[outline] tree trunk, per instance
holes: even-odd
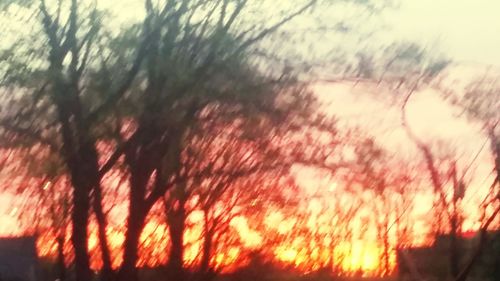
[[[209,220],[205,219],[204,230],[204,238],[203,236],[204,241],[203,242],[202,255],[200,267],[200,273],[203,274],[207,274],[210,268],[210,262],[212,249],[213,235],[213,231],[208,225],[208,221]],[[206,211],[205,213],[205,218],[206,216]]]
[[[449,258],[450,264],[450,273],[453,278],[455,278],[458,276],[460,268],[459,267],[459,252],[458,229],[458,225],[456,210],[454,210],[454,213],[451,219],[450,226],[451,224],[450,239],[450,254]]]
[[[167,219],[169,226],[169,231],[171,244],[168,259],[168,269],[170,274],[171,280],[183,280],[184,278],[183,255],[184,257],[184,242],[183,237],[185,229],[185,221],[186,217],[185,202],[184,200],[177,200],[167,214]]]
[[[72,224],[72,235],[71,240],[73,245],[75,256],[75,267],[76,281],[86,281],[91,280],[92,274],[90,267],[90,258],[88,252],[88,229],[90,202],[90,191],[92,187],[92,183],[87,179],[92,175],[88,173],[87,159],[78,157],[82,162],[70,158],[69,165],[71,172],[71,179],[73,186],[73,201]]]
[[[135,204],[131,203],[130,206],[130,211],[127,223],[127,228],[124,246],[123,260],[118,277],[118,281],[138,281],[138,271],[136,266],[138,259],[139,244],[140,236],[142,232],[144,225],[145,218],[144,211]]]
[[[212,248],[212,234],[206,234],[204,238],[202,257],[200,268],[201,273],[205,273],[209,272],[210,268],[210,263]]]
[[[109,281],[113,280],[113,273],[111,261],[111,256],[106,232],[107,226],[107,221],[102,206],[102,197],[100,185],[94,187],[94,197],[93,206],[98,226],[99,245],[100,247],[103,266],[101,274],[101,281]]]
[[[57,278],[61,281],[65,281],[66,279],[66,267],[65,263],[64,246],[64,237],[59,236],[58,238],[57,236],[57,264],[56,262],[57,270]]]
[[[80,146],[77,152],[77,157],[71,157],[70,168],[72,171],[72,180],[74,188],[74,196],[73,200],[74,204],[73,219],[73,234],[72,241],[75,249],[76,277],[76,281],[87,281],[92,279],[92,272],[90,268],[90,259],[88,251],[88,233],[89,213],[91,205],[90,191],[100,185],[98,162],[97,155],[93,142],[88,138],[85,130],[79,141]]]
[[[384,247],[383,251],[384,269],[384,276],[388,276],[390,272],[390,263],[389,258],[390,260],[389,251],[389,246],[390,248],[389,241],[389,233],[388,216],[384,221],[384,230],[383,241]]]
[[[450,269],[450,273],[453,279],[459,275],[459,263],[460,259],[459,242],[459,226],[460,228],[459,215],[457,206],[459,201],[463,196],[463,190],[464,190],[462,182],[457,175],[456,163],[454,163],[452,167],[452,171],[453,187],[452,212],[450,218],[450,249],[449,255]]]
[[[137,264],[138,258],[139,244],[140,236],[144,227],[146,218],[155,201],[150,198],[146,198],[146,191],[151,177],[159,160],[156,154],[157,151],[151,148],[151,143],[148,136],[154,130],[146,130],[142,129],[143,133],[139,134],[142,138],[139,142],[141,145],[130,147],[125,151],[125,156],[126,162],[129,168],[130,176],[129,209],[122,264],[118,274],[118,281],[138,281],[138,275]],[[152,150],[142,150],[141,153],[137,153],[139,147],[147,147]],[[153,193],[157,190],[152,190],[151,193]]]
[[[390,273],[390,268],[389,255],[389,251],[388,247],[389,247],[388,243],[388,239],[386,236],[384,239],[384,276],[388,276]]]
[[[71,216],[72,228],[72,233],[71,240],[73,245],[75,257],[75,269],[76,281],[90,281],[92,275],[88,252],[88,235],[87,231],[88,227],[90,200],[90,191],[93,187],[93,180],[88,180],[98,174],[92,174],[93,170],[97,170],[97,158],[95,149],[93,149],[93,144],[84,132],[78,130],[82,130],[82,124],[75,124],[75,120],[79,119],[72,110],[80,111],[74,107],[78,107],[78,103],[73,103],[72,98],[78,93],[76,88],[65,82],[63,72],[62,62],[63,58],[59,56],[58,52],[55,49],[51,51],[49,72],[53,75],[50,77],[53,83],[53,92],[52,98],[55,102],[59,121],[61,125],[61,133],[63,144],[63,157],[70,173],[73,190],[73,195],[72,199],[73,209]]]
[[[75,256],[75,267],[76,281],[87,281],[91,280],[91,274],[89,256],[87,251],[88,247],[88,234],[87,234],[89,214],[88,213],[89,207],[88,192],[85,188],[81,188],[78,184],[74,184],[73,197],[72,228],[72,235],[71,240],[73,245]]]

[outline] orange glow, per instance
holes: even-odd
[[[277,266],[292,267],[302,272],[309,272],[322,269],[329,269],[337,274],[348,275],[378,276],[392,274],[396,264],[394,248],[395,242],[395,233],[391,233],[387,265],[384,259],[384,247],[373,234],[374,225],[368,226],[359,215],[349,217],[349,206],[355,204],[351,195],[344,196],[338,185],[333,188],[323,189],[321,194],[311,189],[309,191],[317,197],[306,200],[299,205],[289,209],[270,205],[266,211],[256,214],[239,213],[229,222],[229,227],[215,243],[210,261],[211,266],[225,272],[229,272],[244,266],[250,261],[249,253],[256,250],[261,252],[265,259],[271,261]],[[166,264],[170,245],[168,227],[159,217],[152,216],[148,219],[140,238],[140,242],[138,266],[153,267]],[[189,214],[184,235],[184,265],[188,268],[196,268],[200,264],[202,256],[204,212],[195,209]],[[125,227],[116,222],[109,224],[107,232],[108,242],[112,257],[112,266],[117,269],[122,261],[122,249],[125,238]],[[102,265],[96,222],[92,221],[89,228],[89,251],[91,255],[91,267],[97,271]],[[40,256],[55,257],[57,249],[53,233],[48,232],[39,235],[38,248]],[[64,250],[68,264],[73,261],[70,239],[71,229],[67,226]],[[374,217],[367,217],[360,212],[367,220],[376,221]],[[333,207],[332,202],[342,207]],[[365,226],[368,231],[361,231]]]
[[[342,261],[341,265],[343,270],[347,272],[351,272],[362,271],[366,275],[376,275],[379,269],[380,265],[380,258],[382,254],[381,248],[375,244],[371,243],[365,243],[361,241],[355,241],[357,242],[341,244],[337,250],[336,255],[345,257]],[[395,260],[390,260],[390,267],[393,271],[395,264]]]
[[[270,254],[271,259],[285,266],[291,266],[305,272],[330,267],[340,273],[347,275],[362,272],[364,276],[375,276],[380,275],[380,263],[382,251],[378,244],[358,241],[352,243],[341,242],[330,251],[302,237],[297,237],[290,242],[283,241],[274,246],[274,251]],[[236,217],[231,224],[239,233],[240,245],[234,246],[229,245],[225,246],[225,250],[219,251],[212,257],[211,262],[215,268],[221,268],[225,272],[231,271],[245,265],[246,261],[244,256],[245,250],[256,248],[261,244],[265,235],[249,228],[247,221],[244,217]],[[168,230],[166,225],[157,223],[153,221],[148,221],[141,236],[140,259],[137,266],[156,266],[167,263],[168,243]],[[184,262],[187,267],[195,266],[199,263],[202,240],[202,231],[200,225],[195,225],[185,231],[185,240],[186,244]],[[124,241],[124,235],[123,231],[112,229],[108,233],[110,248],[113,254],[113,265],[116,269],[121,264],[121,248]],[[52,232],[39,236],[38,243],[39,255],[47,257],[55,257],[58,249]],[[89,238],[89,248],[92,255],[92,268],[97,269],[102,266],[97,235],[94,223]],[[72,259],[70,241],[66,240],[65,246],[66,262],[70,263]],[[390,266],[391,272],[395,267],[395,254],[391,252]]]

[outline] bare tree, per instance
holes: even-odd
[[[72,181],[73,191],[72,223],[73,227],[72,242],[75,250],[76,272],[77,280],[90,280],[89,255],[87,251],[89,210],[92,206],[99,222],[100,239],[104,262],[103,279],[111,278],[110,258],[106,238],[106,219],[102,210],[101,178],[123,157],[130,180],[129,214],[123,260],[119,276],[121,280],[137,280],[136,267],[139,237],[149,210],[175,181],[179,165],[180,147],[191,124],[202,109],[217,100],[230,103],[248,102],[250,95],[237,95],[244,92],[258,93],[263,91],[261,85],[274,85],[273,80],[244,71],[252,67],[243,58],[250,47],[311,7],[317,1],[309,1],[267,26],[248,26],[248,30],[234,28],[241,13],[246,7],[247,1],[166,1],[160,4],[145,1],[146,15],[139,32],[126,34],[133,42],[128,56],[117,52],[101,31],[102,15],[93,4],[88,8],[75,1],[59,1],[52,6],[41,0],[36,10],[42,23],[41,30],[45,40],[36,58],[43,62],[35,69],[40,78],[29,85],[12,83],[14,92],[20,87],[37,89],[25,95],[32,106],[24,114],[29,121],[23,124],[16,112],[2,121],[3,129],[22,138],[30,138],[45,144],[60,153]],[[116,150],[101,155],[97,148],[97,142],[110,137],[106,127],[116,128],[111,137],[117,143]],[[125,117],[133,119],[134,126],[124,135],[117,134]],[[120,103],[137,105],[125,114],[115,106]],[[110,72],[111,64],[116,68],[124,63],[126,71]],[[248,75],[245,84],[234,83],[243,75]],[[239,69],[238,75],[234,78],[234,69]]]
[[[469,273],[471,265],[477,258],[474,254],[468,263],[461,269],[459,246],[461,219],[460,212],[458,207],[460,202],[464,197],[466,185],[465,178],[471,164],[467,165],[460,173],[457,166],[457,159],[453,157],[441,161],[432,151],[429,145],[420,140],[413,132],[406,119],[405,107],[413,93],[412,89],[404,100],[402,108],[402,122],[408,136],[415,144],[422,155],[434,192],[437,196],[437,203],[440,208],[436,211],[445,213],[446,220],[449,224],[450,238],[451,238],[449,255],[450,263],[450,275],[457,280],[464,280]],[[498,209],[495,209],[489,218],[484,218],[484,222],[479,231],[480,241],[478,248],[483,247],[486,236],[487,229],[498,213]],[[453,193],[451,197],[447,195],[446,183],[451,182]],[[442,170],[443,163],[447,165],[449,169]]]

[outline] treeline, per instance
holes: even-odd
[[[145,14],[141,22],[115,30],[106,25],[108,17],[93,1],[7,1],[3,14],[10,15],[13,6],[32,17],[23,20],[31,28],[29,33],[3,50],[0,132],[5,189],[29,196],[23,219],[30,222],[29,231],[46,232],[55,237],[59,278],[86,281],[97,277],[102,280],[137,280],[140,254],[148,240],[140,238],[145,226],[152,221],[165,222],[169,242],[165,267],[168,280],[211,279],[219,272],[217,257],[233,245],[242,245],[234,219],[244,217],[248,225],[259,226],[269,210],[298,218],[287,234],[277,228],[267,229],[261,247],[265,252],[279,242],[299,236],[312,242],[325,241],[332,257],[341,240],[360,234],[360,226],[353,223],[362,206],[373,203],[378,239],[383,243],[382,266],[386,275],[391,271],[390,250],[398,246],[390,236],[405,238],[402,219],[412,204],[413,169],[389,155],[367,134],[340,130],[333,119],[322,113],[318,99],[301,79],[304,69],[292,69],[272,55],[275,50],[266,48],[270,41],[287,38],[280,31],[299,17],[330,4],[326,1],[304,1],[271,13],[266,5],[244,0],[222,0],[144,1]],[[385,49],[382,57],[360,56],[353,77],[377,81],[395,95],[396,104],[401,105],[404,126],[420,152],[436,198],[437,214],[446,214],[447,231],[459,235],[460,203],[466,185],[456,158],[440,159],[430,147],[413,135],[403,110],[415,90],[433,84],[447,65],[441,61],[423,61],[425,54],[413,45]],[[498,212],[499,147],[496,104],[477,87],[461,100],[472,118],[484,122],[496,167],[496,178],[484,203],[485,212],[481,232],[485,233]],[[313,169],[340,181],[334,215],[304,207],[311,198],[298,191],[296,169]],[[184,239],[194,223],[200,231],[200,256],[194,269],[187,267],[184,261],[188,244]],[[111,249],[112,228],[124,217],[120,259]],[[308,224],[313,216],[338,227],[311,233]],[[459,252],[450,254],[453,277],[467,276],[467,266],[462,272],[454,260]],[[102,266],[95,277],[91,267],[91,259],[97,252]],[[91,225],[95,225],[98,248],[89,249]],[[475,109],[479,100],[494,107],[487,112]],[[451,199],[447,194],[448,182],[452,183],[454,195]],[[397,222],[399,234],[391,234],[393,221]],[[311,252],[300,254],[307,258],[320,254]],[[68,238],[72,247],[70,254],[66,249]],[[331,266],[340,264],[330,259]],[[199,220],[192,221],[195,212]]]

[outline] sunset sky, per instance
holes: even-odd
[[[440,51],[459,64],[483,70],[482,65],[489,65],[500,66],[500,23],[500,19],[496,14],[500,7],[500,2],[495,0],[421,0],[417,1],[403,0],[399,8],[390,9],[382,13],[373,16],[373,21],[383,23],[388,27],[382,34],[384,40],[391,41],[400,39],[405,40],[416,41],[424,45],[437,46]],[[380,114],[380,103],[374,102],[368,97],[359,97],[359,87],[355,90],[345,85],[321,84],[313,87],[319,92],[331,96],[335,104],[330,107],[329,113],[336,114],[341,118],[347,118],[348,122],[355,123],[357,119],[363,120],[362,114],[367,114],[372,119],[385,120],[387,113]],[[456,134],[469,138],[473,146],[477,146],[477,137],[472,134],[467,134],[470,127],[461,120],[454,120],[450,110],[444,102],[438,100],[434,97],[428,95],[428,99],[419,97],[419,103],[423,111],[416,106],[414,112],[420,130],[442,131],[443,128],[449,128],[449,122],[454,123],[455,132],[446,132],[452,135]],[[15,210],[11,196],[1,196],[0,201],[0,233],[11,233],[15,227]],[[143,7],[142,1],[132,0],[121,1],[120,9],[113,11],[121,21],[139,18]],[[390,126],[393,126],[394,119],[386,124],[385,132],[378,132],[384,135],[401,134],[401,131],[390,131]],[[117,2],[100,0],[99,4],[105,7],[111,7]],[[437,119],[443,120],[443,113],[445,121],[428,123]],[[293,23],[300,26],[300,19]],[[398,138],[388,137],[393,139],[398,143]]]

